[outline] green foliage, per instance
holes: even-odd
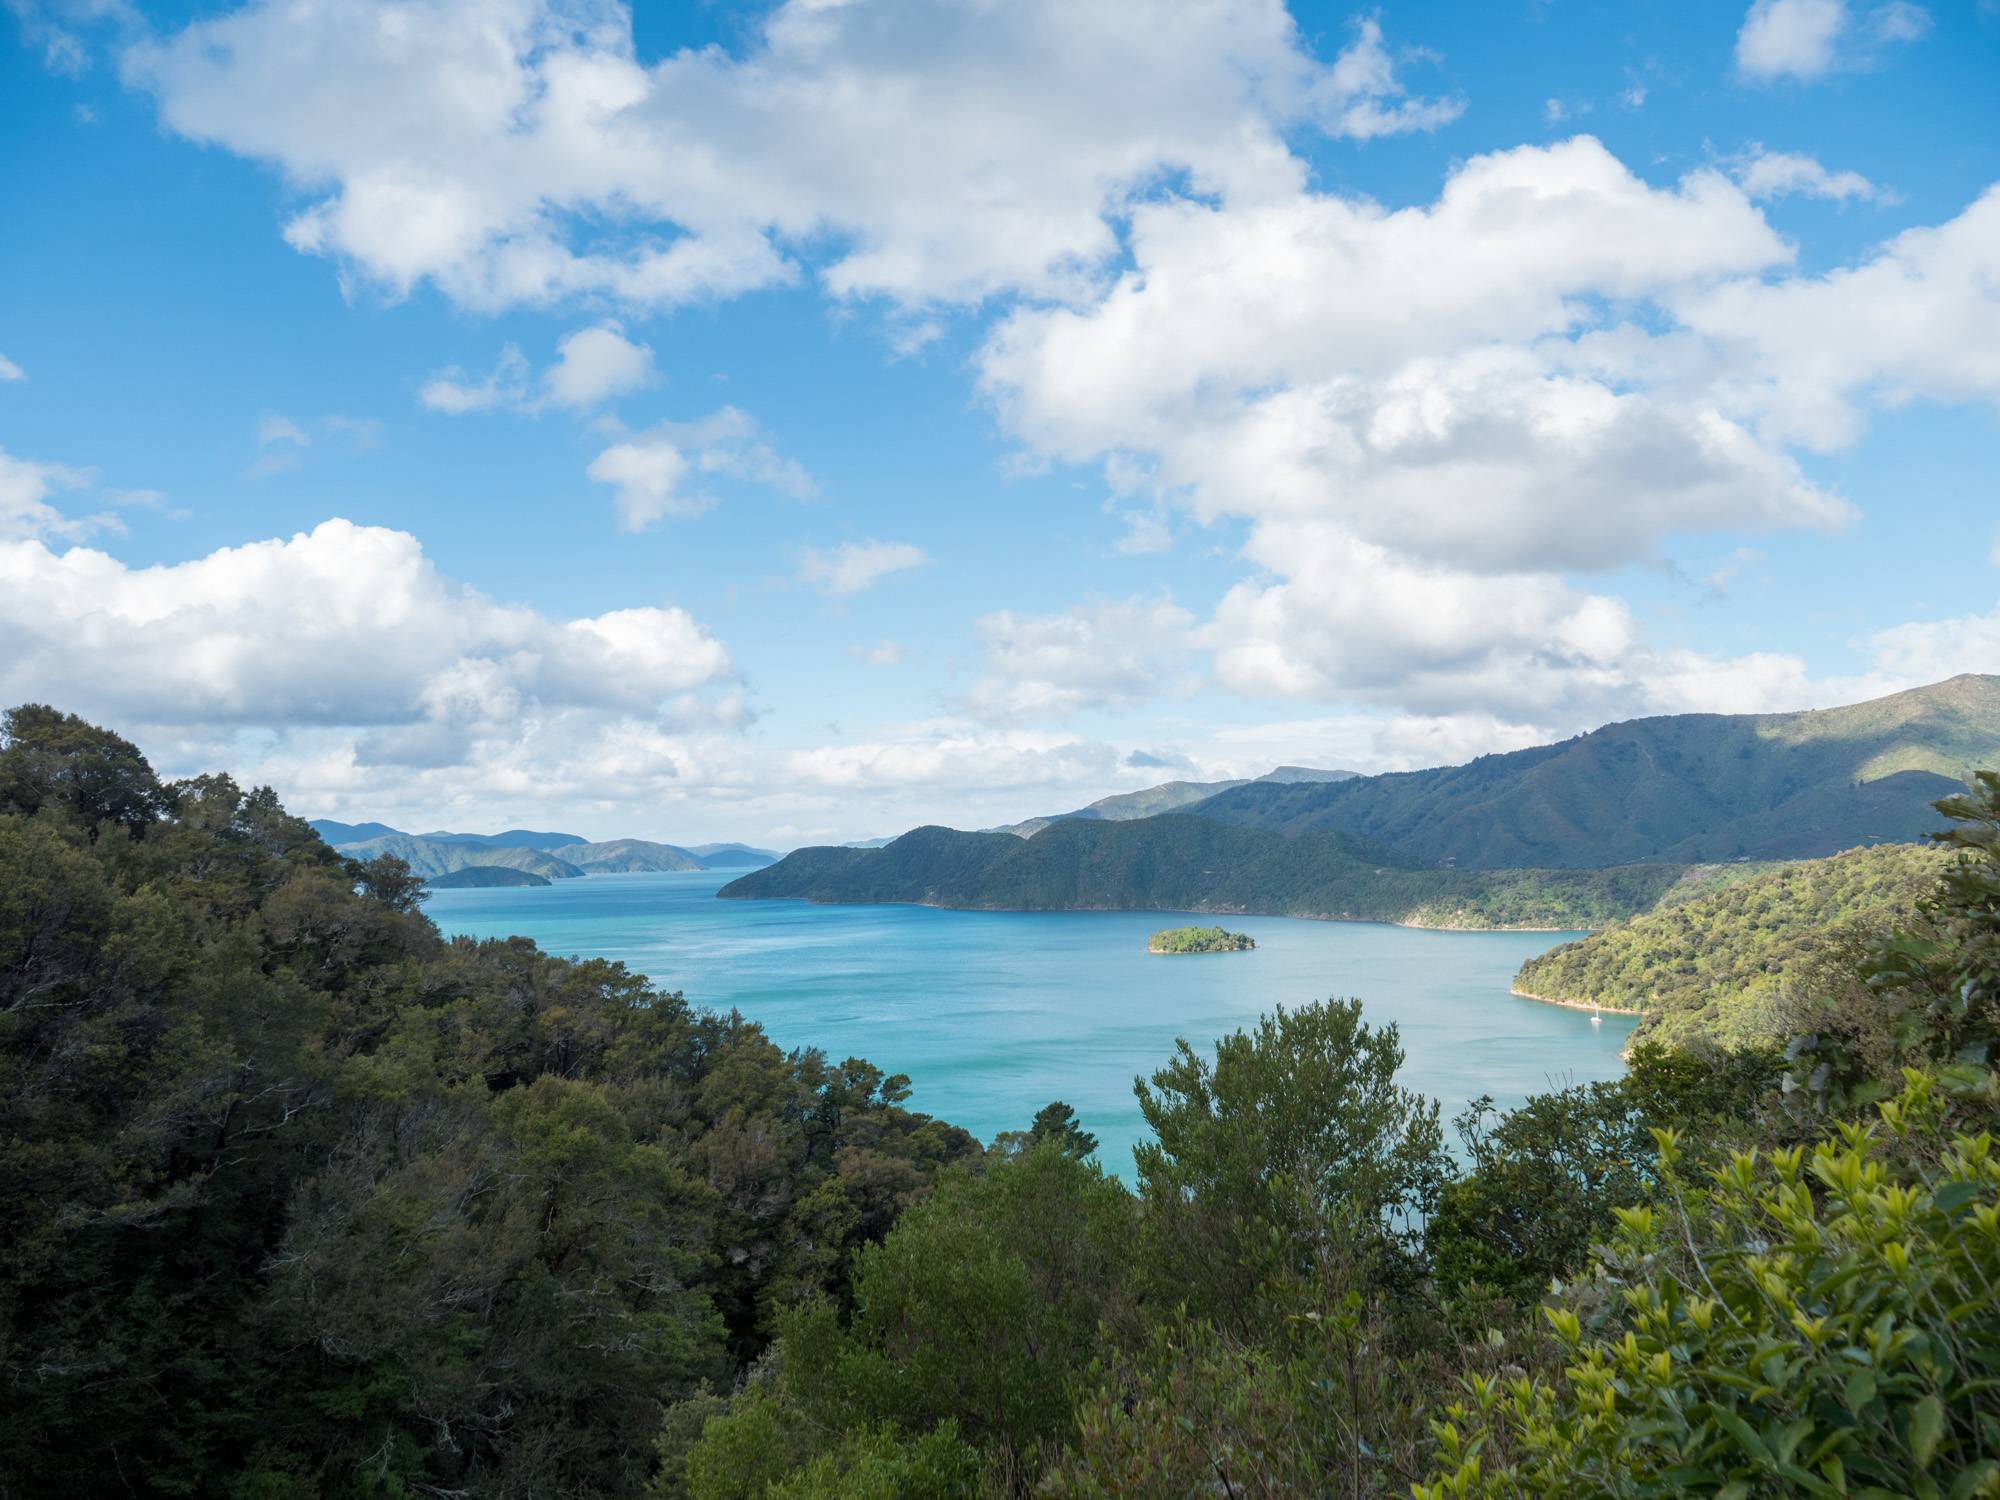
[[[1936,838],[1953,855],[1934,894],[1920,904],[1914,917],[1868,949],[1859,966],[1859,981],[1798,1015],[1794,1024],[1792,1084],[1801,1095],[1837,1111],[1866,1104],[1893,1087],[1900,1069],[1911,1066],[1977,1071],[2000,1065],[2000,772],[1981,771],[1963,793],[1941,800],[1936,807],[1952,824]]]
[[[1781,1062],[1772,1051],[1700,1058],[1647,1043],[1635,1048],[1627,1074],[1614,1081],[1573,1087],[1532,1098],[1517,1110],[1500,1116],[1483,1097],[1456,1120],[1469,1170],[1446,1187],[1424,1233],[1438,1287],[1449,1296],[1462,1296],[1477,1289],[1531,1304],[1554,1282],[1586,1267],[1593,1247],[1612,1231],[1617,1210],[1645,1202],[1658,1184],[1658,1163],[1653,1130],[1662,1125],[1680,1126],[1711,1150],[1740,1125],[1778,1075]]]
[[[12,713],[0,757],[0,1241],[0,1490],[10,1495],[126,1493],[283,1496],[436,1493],[635,1494],[648,1480],[665,1403],[734,1381],[789,1307],[847,1295],[854,1250],[882,1234],[946,1165],[983,1159],[969,1135],[903,1109],[908,1083],[860,1061],[780,1051],[741,1017],[704,1015],[615,964],[555,961],[524,940],[445,943],[418,910],[423,887],[397,860],[344,861],[270,795],[213,775],[163,788],[126,742],[45,709]]]
[[[910,1437],[889,1426],[846,1433],[837,1449],[814,1459],[764,1492],[767,1500],[970,1500],[979,1493],[982,1466],[978,1452],[960,1439],[952,1423],[946,1422],[930,1433]]]
[[[169,797],[136,747],[118,735],[44,705],[23,705],[0,715],[0,809],[31,815],[44,809],[72,817],[93,835],[98,825],[109,822],[130,833],[142,832],[168,809]]]
[[[1169,1304],[1184,1300],[1191,1311],[1230,1332],[1254,1333],[1274,1311],[1271,1290],[1286,1283],[1318,1284],[1322,1262],[1357,1246],[1389,1267],[1407,1256],[1449,1173],[1436,1106],[1394,1083],[1403,1056],[1394,1026],[1377,1030],[1363,1022],[1358,1001],[1332,1001],[1263,1017],[1253,1032],[1238,1031],[1218,1041],[1212,1065],[1182,1040],[1172,1061],[1134,1088],[1153,1139],[1134,1148],[1138,1176],[1148,1209],[1142,1225],[1145,1271],[1153,1294]]]
[[[1908,919],[1937,885],[1951,861],[1937,850],[1917,845],[1879,845],[1824,859],[1794,863],[1639,916],[1528,961],[1515,979],[1518,990],[1539,997],[1645,1012],[1635,1037],[1683,1045],[1702,1039],[1733,1047],[1783,1041],[1800,1008],[1819,998],[1812,992],[1852,963],[1858,948],[1893,922]]]
[[[2000,1085],[1992,1073],[1965,1085],[1914,1072],[1874,1125],[1848,1125],[1806,1149],[1732,1156],[1703,1183],[1682,1175],[1677,1136],[1661,1132],[1662,1201],[1625,1210],[1581,1308],[1555,1307],[1548,1316],[1568,1360],[1560,1380],[1473,1378],[1437,1424],[1438,1469],[1417,1500],[1479,1496],[1708,1494],[1738,1496],[1909,1494],[1924,1497],[2000,1496],[2000,1158],[1990,1132],[1951,1128],[1953,1113],[1967,1105],[1990,1121]]]
[[[728,1493],[693,1476],[738,1472],[733,1453],[754,1448],[788,1470],[828,1455],[826,1435],[847,1432],[951,1433],[1011,1472],[1033,1464],[1038,1450],[1062,1443],[1072,1424],[1071,1387],[1095,1356],[1101,1324],[1130,1317],[1129,1262],[1136,1208],[1127,1191],[1053,1136],[976,1174],[951,1174],[903,1216],[885,1239],[855,1257],[852,1316],[843,1324],[832,1304],[823,1301],[786,1314],[776,1355],[777,1377],[737,1398],[725,1419],[711,1418],[685,1461],[692,1495]]]
[[[1256,947],[1254,940],[1244,934],[1230,932],[1218,927],[1190,927],[1158,931],[1149,940],[1147,951],[1158,954],[1196,954],[1249,951]]]

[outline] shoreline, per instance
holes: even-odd
[[[1109,906],[1015,907],[962,905],[920,900],[843,900],[804,895],[726,896],[717,891],[718,899],[749,901],[795,901],[810,905],[916,907],[934,910],[1026,915],[1057,915],[1069,913],[1133,913],[1169,916],[1231,917],[1254,916],[1306,921],[1399,927],[1406,930],[1445,933],[1467,933],[1594,934],[1602,928],[1532,925],[1467,926],[1385,918],[1315,913],[1264,911],[1241,909],[1197,909]]]
[[[1565,999],[1547,996],[1528,991],[1516,986],[1510,986],[1510,992],[1513,996],[1562,1007],[1616,1015],[1641,1016],[1645,1014],[1645,1010],[1635,1007],[1626,1007],[1596,1002]]]

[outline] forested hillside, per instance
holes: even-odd
[[[812,847],[730,883],[719,894],[733,898],[789,897],[832,902],[901,902],[1017,910],[1128,909],[1271,914],[1398,922],[1437,927],[1594,928],[1649,907],[1687,873],[1679,866],[1638,866],[1615,870],[1463,871],[1415,867],[1411,860],[1351,834],[1319,832],[1294,837],[1175,813],[1132,822],[1063,821],[1025,840],[1003,833],[966,833],[935,827],[918,829],[877,850]]]
[[[1546,999],[1589,1003],[1645,1012],[1635,1037],[1680,1043],[1703,1039],[1734,1046],[1768,1043],[1785,1035],[1787,1025],[1820,997],[1800,991],[1828,982],[1828,964],[1851,966],[1853,951],[1892,923],[1908,922],[1945,873],[1949,857],[1933,846],[1893,845],[1855,850],[1828,859],[1790,863],[1750,879],[1676,901],[1554,950],[1524,964],[1515,982],[1521,992]]]
[[[1233,789],[1190,809],[1202,817],[1291,833],[1337,830],[1377,840],[1422,863],[1453,862],[1462,868],[1597,867],[1646,862],[1686,863],[1819,857],[1865,843],[1914,841],[1938,828],[1932,802],[1957,790],[1970,770],[2000,758],[2000,676],[1969,676],[1844,708],[1776,715],[1677,715],[1613,724],[1565,743],[1479,758],[1465,765],[1307,786],[1255,784]]]
[[[822,1295],[845,1301],[853,1249],[879,1236],[946,1164],[979,1156],[970,1136],[900,1107],[905,1083],[861,1061],[779,1051],[751,1020],[703,1013],[612,963],[558,961],[524,940],[446,943],[420,912],[421,884],[399,863],[344,860],[271,797],[215,775],[163,786],[131,744],[47,709],[10,713],[0,743],[0,1262],[0,1495],[637,1495],[654,1467],[653,1441],[665,1406],[708,1385],[727,1390],[786,1308]]]

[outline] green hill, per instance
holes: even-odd
[[[919,828],[879,849],[808,848],[730,883],[718,893],[727,898],[798,898],[824,902],[905,903],[1009,910],[1114,909],[1276,914],[1450,927],[1594,928],[1651,906],[1685,874],[1679,866],[1647,866],[1613,870],[1471,871],[1426,868],[1365,839],[1332,830],[1289,836],[1180,814],[1127,822],[1064,820],[1025,840],[1003,833],[966,833],[938,827]]]
[[[442,841],[403,834],[391,835],[337,846],[339,852],[353,858],[367,860],[387,854],[403,859],[416,875],[427,881],[471,867],[499,867],[526,871],[553,880],[579,877],[586,872],[570,862],[537,849]]]
[[[636,839],[620,839],[595,843],[578,843],[562,846],[550,851],[553,857],[573,865],[584,875],[623,873],[698,870],[706,867],[700,858],[677,846]]]
[[[1369,837],[1426,863],[1450,862],[1466,868],[1549,867],[1584,868],[1653,861],[1682,863],[1818,857],[1866,843],[1914,841],[1940,825],[1930,803],[1954,792],[1973,767],[2000,760],[2000,676],[1969,676],[1843,708],[1776,715],[1675,715],[1613,724],[1561,744],[1480,758],[1466,765],[1323,784],[1252,784],[1219,794],[1190,810],[1205,818],[1292,833],[1332,829]]]
[[[443,889],[529,887],[545,887],[552,883],[547,877],[524,870],[500,866],[476,865],[433,877],[426,882],[432,888]]]
[[[1937,848],[1915,845],[1885,845],[1787,865],[1681,900],[1670,894],[1658,908],[1529,961],[1516,976],[1516,991],[1536,998],[1604,1006],[1646,1014],[1634,1037],[1682,1043],[1699,1036],[1732,1045],[1776,1040],[1783,1028],[1774,1009],[1788,986],[1811,985],[1819,960],[1836,959],[1856,942],[1906,917],[1937,884],[1951,857]]]

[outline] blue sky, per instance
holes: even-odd
[[[262,4],[184,8],[16,0],[0,61],[0,691],[69,705],[131,733],[173,772],[228,765],[304,812],[426,826],[564,825],[584,834],[798,843],[1015,819],[1170,777],[1252,774],[1280,762],[1392,769],[1536,742],[1645,712],[1804,708],[2000,665],[2000,195],[2000,10],[1985,4],[1282,6],[1260,3],[939,5],[910,0],[756,6]]]

